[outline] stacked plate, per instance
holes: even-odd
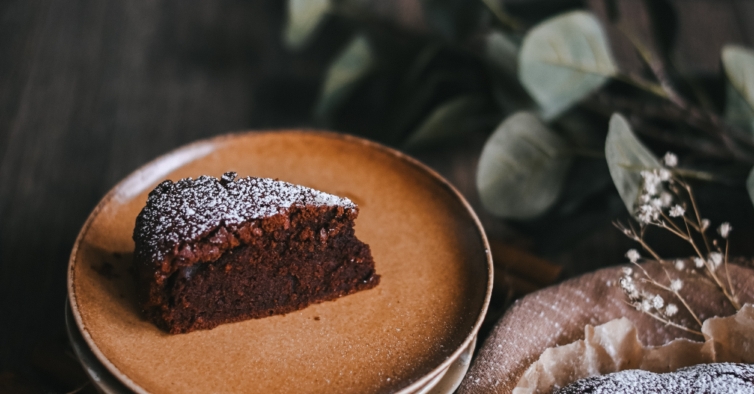
[[[124,179],[97,206],[85,224],[73,248],[69,268],[68,290],[70,307],[67,313],[69,335],[77,354],[96,386],[105,393],[236,392],[352,392],[453,393],[468,368],[477,333],[488,305],[492,283],[492,265],[484,232],[471,208],[454,188],[427,167],[400,153],[371,142],[332,133],[290,131],[230,135],[192,144],[159,158]],[[370,245],[382,283],[375,288],[285,315],[223,325],[211,330],[173,336],[163,332],[142,318],[134,296],[134,284],[129,272],[133,248],[131,235],[137,214],[145,204],[148,192],[162,180],[220,174],[232,170],[240,175],[274,178],[351,198],[360,208],[355,235]]]

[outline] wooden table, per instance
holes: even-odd
[[[81,225],[98,200],[120,179],[154,157],[190,141],[236,130],[311,126],[310,111],[327,64],[348,36],[350,27],[335,23],[328,26],[326,43],[294,55],[280,45],[285,2],[277,0],[192,2],[163,0],[137,2],[18,0],[0,3],[0,390],[10,384],[20,384],[16,388],[70,390],[81,382],[81,374],[64,354],[63,308],[66,296],[66,267],[71,246]],[[731,41],[753,46],[754,34],[754,1],[675,1],[684,4],[680,12],[681,52],[695,67],[718,68],[714,53],[723,42]],[[432,152],[419,155],[457,185],[477,207],[473,178],[475,163],[483,138],[454,151]],[[576,247],[608,260],[620,258],[625,242],[612,235],[596,235]],[[509,230],[499,221],[482,215],[493,236],[505,236]],[[566,264],[573,255],[563,255],[558,261]]]

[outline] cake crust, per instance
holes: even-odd
[[[161,183],[150,194],[146,205],[137,218],[133,236],[135,243],[135,268],[142,310],[149,320],[172,334],[212,328],[220,324],[290,312],[310,305],[374,287],[379,283],[369,247],[354,236],[354,220],[358,215],[358,207],[349,200],[312,189],[272,179],[247,177],[236,180],[236,173],[225,173],[221,179],[205,176]]]

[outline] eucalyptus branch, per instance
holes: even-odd
[[[652,82],[634,74],[627,74],[619,72],[612,76],[616,79],[642,89],[659,97],[667,99],[671,99],[667,92],[663,89],[662,85]]]
[[[519,20],[511,16],[503,9],[498,1],[492,0],[481,0],[484,4],[489,10],[492,14],[493,13],[500,23],[507,28],[513,31],[519,31],[523,30],[524,26]]]
[[[689,104],[687,100],[678,92],[669,76],[665,62],[653,55],[653,52],[648,48],[632,33],[622,26],[620,24],[617,29],[623,33],[652,71],[660,86],[664,92],[664,96],[680,108],[688,108]]]
[[[754,147],[754,141],[750,136],[734,131],[735,127],[724,122],[716,113],[694,106],[676,89],[667,71],[667,66],[663,60],[655,55],[633,34],[619,26],[619,30],[626,36],[653,73],[664,93],[664,97],[687,114],[688,123],[718,138],[728,150],[736,156],[742,154],[732,140],[734,136],[741,142]]]
[[[738,148],[736,154],[727,147],[695,136],[689,133],[679,133],[667,130],[650,123],[647,119],[656,119],[671,122],[677,124],[685,124],[693,128],[697,128],[693,125],[689,124],[687,116],[675,106],[670,106],[659,103],[648,104],[639,100],[630,99],[601,92],[586,100],[582,103],[582,107],[598,114],[609,117],[615,112],[619,112],[627,114],[637,132],[672,145],[688,149],[708,157],[723,159],[730,159],[732,155],[738,161],[749,164],[754,164],[754,152],[744,151]]]

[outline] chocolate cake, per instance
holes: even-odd
[[[159,327],[174,334],[212,328],[220,324],[287,313],[321,302],[375,287],[379,281],[369,247],[355,237],[354,224],[359,208],[349,200],[308,188],[272,179],[247,177],[236,180],[236,173],[229,172],[220,179],[208,176],[163,182],[150,193],[146,205],[137,217],[133,237],[135,244],[135,269],[141,306],[147,318]]]
[[[658,374],[641,370],[628,370],[579,380],[557,391],[556,394],[578,394],[582,393],[599,394],[617,393],[656,394],[672,393],[677,394],[727,394],[731,393],[744,394],[754,394],[754,365],[748,364],[720,363],[704,364],[683,368],[671,373]]]

